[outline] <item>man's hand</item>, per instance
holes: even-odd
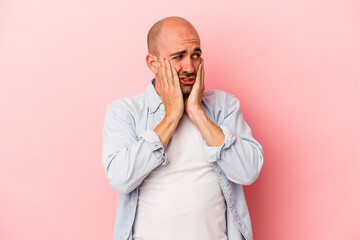
[[[159,84],[158,92],[161,97],[165,107],[165,115],[163,120],[155,127],[154,132],[158,135],[160,140],[165,148],[166,148],[180,120],[184,113],[184,102],[179,80],[176,70],[172,67],[168,60],[161,59],[158,68],[158,76],[156,84]]]
[[[220,146],[224,143],[225,137],[221,129],[210,120],[206,115],[204,110],[202,109],[201,104],[203,93],[205,88],[204,83],[204,61],[201,57],[201,62],[198,69],[197,74],[196,80],[190,94],[188,98],[185,99],[185,110],[191,121],[196,125],[208,146]]]
[[[201,57],[201,62],[198,69],[195,83],[194,84],[189,96],[185,99],[185,110],[190,119],[194,122],[196,117],[200,115],[199,114],[204,112],[201,106],[201,104],[203,93],[205,89],[204,80],[204,61]]]
[[[161,59],[159,66],[159,72],[158,78],[160,87],[159,89],[159,93],[162,98],[165,108],[165,118],[169,118],[177,121],[181,118],[184,112],[184,104],[182,92],[180,86],[178,75],[175,69],[173,68],[168,60]]]

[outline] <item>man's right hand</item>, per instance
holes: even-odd
[[[163,103],[165,107],[165,117],[176,121],[180,120],[184,112],[184,106],[183,95],[180,86],[178,75],[175,69],[171,65],[170,61],[161,58],[158,68],[159,69],[158,73],[159,89],[159,93],[162,98]]]
[[[165,149],[168,144],[180,120],[184,113],[184,104],[183,97],[178,76],[176,71],[167,60],[161,59],[158,68],[158,77],[155,84],[160,84],[157,86],[158,93],[162,98],[164,104],[165,110],[165,115],[163,120],[155,127],[154,131],[158,136]]]

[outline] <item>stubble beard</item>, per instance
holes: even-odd
[[[184,98],[189,96],[193,88],[193,86],[181,86],[181,88]]]

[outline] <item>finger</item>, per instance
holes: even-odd
[[[165,87],[167,87],[168,86],[166,74],[165,69],[165,63],[163,58],[160,58],[160,78],[161,84]]]
[[[166,71],[167,81],[169,85],[174,85],[173,80],[173,76],[170,64],[168,60],[165,60]]]
[[[201,58],[201,76],[200,80],[201,78],[200,84],[203,90],[204,88],[205,90],[204,77],[205,73],[204,68],[204,60],[205,59]]]
[[[172,73],[174,86],[180,86],[180,84],[179,80],[178,75],[174,67],[172,67],[171,63],[170,65]]]
[[[168,87],[172,85],[172,81],[171,77],[168,76],[168,61],[164,58],[163,57],[164,69],[164,82],[165,80]]]
[[[196,86],[201,87],[201,83],[202,71],[202,61],[199,65],[196,76],[196,80],[194,86]]]
[[[161,64],[161,60],[159,59],[158,63],[157,61],[157,65],[158,73],[157,71],[158,75],[158,79],[157,79],[159,82],[155,84],[159,84],[159,86],[163,87],[162,79]]]

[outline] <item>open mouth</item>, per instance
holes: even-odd
[[[195,78],[193,77],[188,77],[190,78],[185,77],[181,77],[180,80],[180,82],[186,85],[190,85],[194,83],[195,82]]]

